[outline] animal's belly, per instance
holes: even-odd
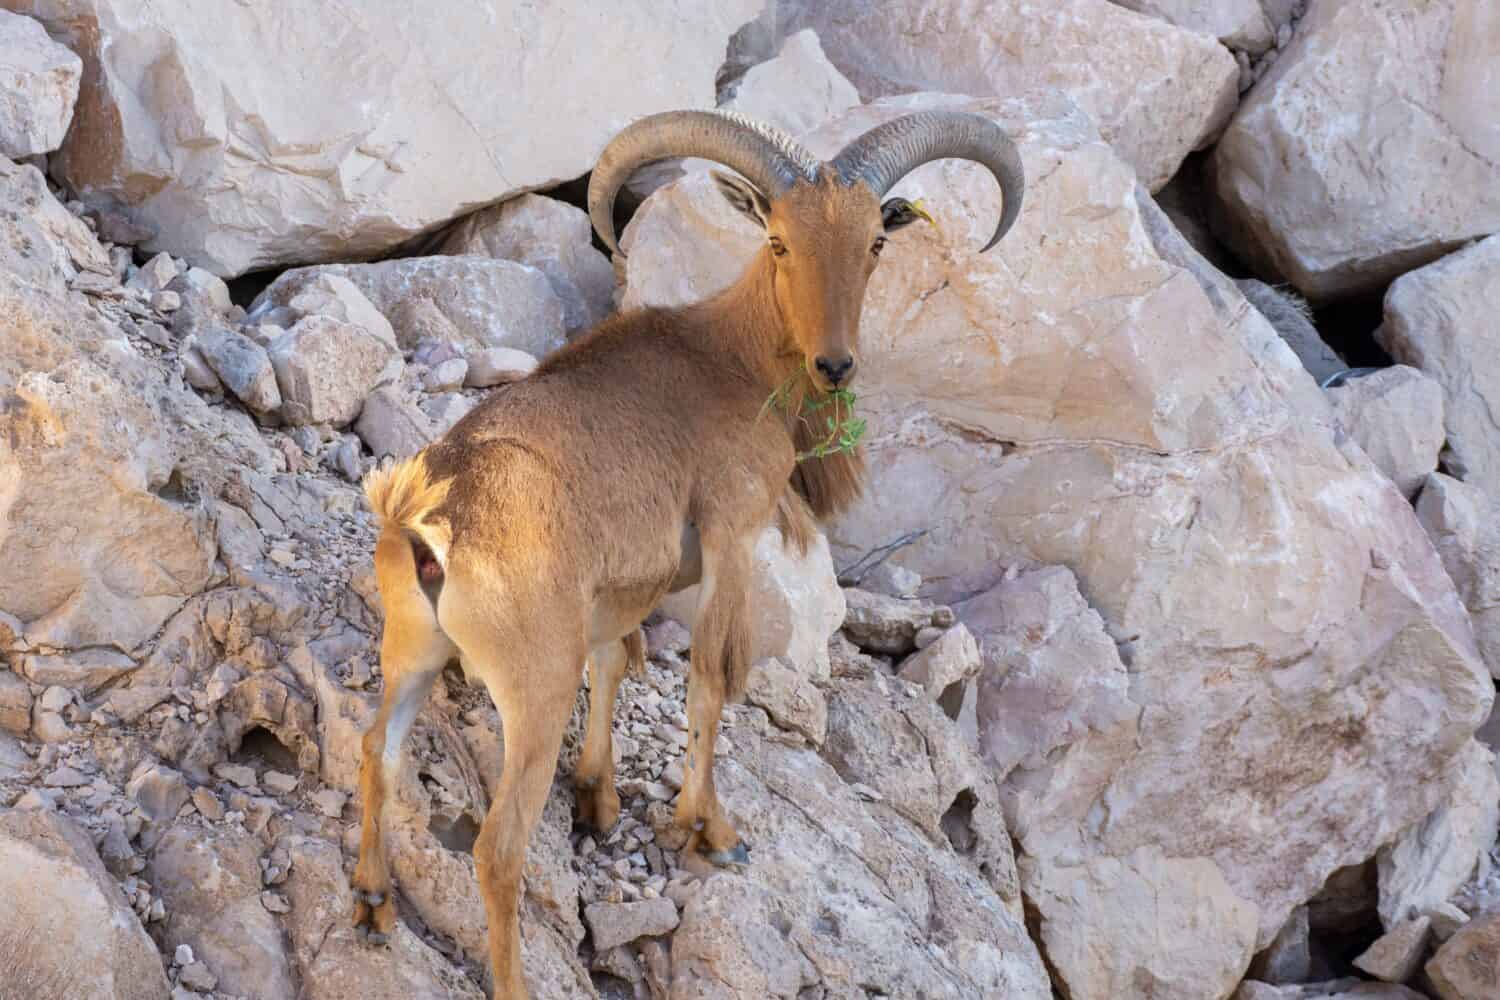
[[[601,593],[596,599],[590,623],[590,644],[594,647],[621,638],[637,627],[668,591],[674,593],[698,583],[702,574],[702,559],[699,532],[695,526],[688,524],[681,531],[676,569],[670,576],[657,577],[651,582],[638,582]]]

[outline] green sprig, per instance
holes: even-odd
[[[856,396],[851,390],[840,388],[832,391],[817,399],[807,396],[802,399],[802,419],[814,419],[821,413],[826,436],[807,450],[798,452],[795,459],[800,462],[813,458],[819,459],[855,451],[866,429],[867,421],[854,415]],[[787,409],[795,385],[804,373],[805,369],[796,372],[770,394],[761,410],[761,416],[774,405]]]

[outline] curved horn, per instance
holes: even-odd
[[[735,113],[714,111],[673,111],[647,116],[626,127],[605,147],[591,175],[588,193],[589,215],[598,234],[611,251],[624,256],[617,243],[613,223],[613,206],[616,194],[634,172],[648,163],[676,157],[695,157],[713,160],[737,171],[771,199],[798,181],[816,179],[818,162],[792,139],[775,129]]]
[[[1003,197],[1002,214],[993,236],[980,252],[988,251],[1004,236],[1019,214],[1024,191],[1024,171],[1019,153],[1012,139],[990,119],[974,113],[946,111],[928,111],[903,116],[868,131],[845,147],[832,163],[846,184],[863,181],[881,198],[899,179],[925,163],[942,158],[964,158],[987,167],[1000,184]]]

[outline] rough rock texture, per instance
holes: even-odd
[[[373,255],[466,210],[586,173],[613,132],[636,116],[670,108],[707,105],[729,34],[757,11],[751,0],[712,5],[631,3],[603,8],[576,1],[539,7],[500,0],[448,0],[418,10],[403,4],[290,8],[232,4],[207,8],[190,0],[142,5],[134,0],[6,0],[6,7],[33,14],[83,57],[89,81],[56,167],[69,186],[92,203],[121,206],[134,222],[156,232],[148,248],[165,249],[224,277],[273,265]],[[296,52],[298,73],[285,73],[269,52]]]
[[[1489,849],[1495,844],[1500,817],[1500,778],[1495,769],[1495,753],[1471,739],[1455,762],[1453,777],[1447,782],[1452,788],[1451,799],[1378,853],[1380,918],[1388,930],[1445,902],[1476,874],[1476,868],[1487,870]]]
[[[209,585],[215,552],[212,524],[204,505],[183,493],[180,485],[200,479],[207,486],[222,480],[222,463],[235,458],[256,468],[270,463],[269,454],[241,413],[239,422],[207,406],[175,376],[166,375],[114,321],[68,292],[68,283],[112,273],[109,261],[86,227],[51,197],[38,170],[0,159],[0,390],[10,399],[0,414],[0,562],[48,569],[44,572],[12,573],[0,577],[0,609],[21,622],[20,641],[61,647],[112,645],[129,650],[152,635],[186,598]],[[59,502],[87,495],[89,503]]]
[[[1396,360],[1422,370],[1442,384],[1445,396],[1445,418],[1451,455],[1444,463],[1450,471],[1500,499],[1500,333],[1494,325],[1500,306],[1500,239],[1497,235],[1398,278],[1386,294],[1384,323],[1376,336]]]
[[[1215,150],[1216,190],[1223,216],[1222,236],[1265,273],[1289,281],[1316,303],[1377,290],[1405,271],[1438,258],[1465,240],[1500,230],[1500,135],[1492,105],[1500,47],[1490,5],[1469,0],[1435,0],[1423,4],[1312,3],[1291,44],[1243,103]]]
[[[1411,367],[1399,365],[1359,378],[1353,378],[1328,390],[1335,413],[1345,430],[1408,499],[1414,497],[1429,473],[1435,471],[1445,438],[1443,388],[1436,380]]]
[[[1480,652],[1494,677],[1500,680],[1500,501],[1473,486],[1440,474],[1433,474],[1427,479],[1417,503],[1417,516],[1433,542],[1470,615]]]
[[[1289,290],[1275,288],[1253,279],[1242,279],[1235,282],[1242,294],[1267,319],[1297,356],[1307,371],[1319,384],[1349,367],[1321,338],[1311,319],[1311,311],[1306,302]]]
[[[247,834],[214,835],[179,826],[168,832],[157,848],[149,872],[153,884],[166,902],[169,914],[165,931],[170,948],[186,944],[213,970],[223,991],[260,1000],[277,1000],[293,992],[292,975],[276,917],[263,906],[259,843]]]
[[[170,989],[158,952],[85,834],[67,819],[45,812],[0,809],[0,898],[7,900],[0,917],[0,992],[14,997],[117,997],[144,1000],[165,1000]]]
[[[1062,565],[1073,571],[1130,674],[1124,723],[1072,733],[1018,786],[1015,832],[1032,886],[1056,885],[1059,871],[1135,866],[1121,893],[1171,880],[1179,867],[1204,895],[1168,894],[1202,938],[1224,948],[1214,975],[1230,977],[1338,867],[1363,861],[1445,800],[1451,762],[1487,713],[1494,696],[1455,592],[1404,499],[1356,448],[1338,448],[1331,410],[1290,350],[1231,284],[1193,253],[1077,109],[1057,94],[984,102],[919,94],[858,109],[805,139],[813,152],[825,156],[862,130],[914,107],[977,107],[1018,137],[1031,184],[1017,228],[988,256],[973,253],[996,218],[994,183],[973,166],[946,160],[915,171],[896,191],[934,206],[943,230],[917,225],[896,235],[871,283],[864,311],[859,393],[872,472],[864,500],[835,527],[836,552],[861,552],[911,530],[933,529],[902,555],[937,598],[958,599],[994,585],[997,564]],[[627,305],[698,298],[727,283],[762,240],[692,175],[643,206],[627,233]],[[1105,970],[1127,970],[1137,952],[1125,925],[1095,936]],[[1257,932],[1242,940],[1247,903]],[[1151,968],[1169,982],[1168,956]]]
[[[291,424],[329,424],[340,427],[351,423],[359,414],[369,393],[374,389],[392,361],[392,347],[369,334],[365,329],[329,316],[308,316],[272,342],[268,352],[280,390],[282,417]]]
[[[807,133],[861,102],[858,91],[829,61],[814,30],[802,30],[789,35],[774,58],[752,67],[720,93],[720,107],[772,124],[793,136]]]
[[[591,225],[585,211],[563,202],[534,194],[527,194],[467,216],[444,238],[439,250],[448,254],[484,256],[526,264],[542,271],[562,304],[566,329],[571,333],[591,326],[606,316],[611,309],[615,275],[607,257],[591,245]]]
[[[1473,920],[1451,938],[1426,965],[1426,970],[1440,1000],[1483,1000],[1500,994],[1500,911]]]
[[[14,159],[54,151],[62,142],[72,117],[82,71],[82,61],[72,51],[52,40],[42,25],[31,19],[0,10],[0,154]]]
[[[1309,985],[1295,985],[1277,986],[1255,982],[1246,982],[1233,995],[1232,1000],[1424,1000],[1423,995],[1400,985],[1364,982],[1357,979],[1350,978]]]
[[[1355,967],[1379,980],[1394,983],[1408,982],[1419,968],[1424,957],[1431,930],[1431,919],[1425,915],[1408,919],[1397,925],[1371,945],[1368,949],[1354,960]]]
[[[1260,53],[1272,47],[1276,37],[1276,29],[1260,0],[1110,0],[1119,6],[1167,21],[1181,28],[1215,37],[1228,48]]]
[[[773,526],[762,533],[755,548],[755,568],[749,599],[752,662],[777,656],[815,680],[826,680],[829,674],[828,638],[845,619],[844,593],[838,587],[826,538],[817,535],[805,557],[784,541],[779,531]],[[699,588],[694,586],[667,597],[661,607],[670,616],[690,626],[695,622]]]
[[[1241,980],[1255,949],[1257,914],[1255,904],[1236,895],[1218,866],[1207,858],[1183,859],[1167,857],[1158,849],[1144,846],[1123,857],[1098,857],[1077,865],[1053,863],[1033,866],[1024,856],[1019,861],[1028,901],[1047,915],[1040,934],[1046,954],[1074,998],[1156,997],[1171,998],[1224,997]]]
[[[814,27],[829,58],[858,88],[865,99],[918,90],[937,90],[972,95],[1013,94],[1041,85],[1066,90],[1099,124],[1100,131],[1153,191],[1166,184],[1188,153],[1209,143],[1225,125],[1236,103],[1238,71],[1232,56],[1210,38],[1132,14],[1102,0],[1013,0],[977,5],[961,0],[786,0],[781,4],[786,30]]]
[[[390,322],[401,348],[414,349],[426,331],[416,305],[429,306],[450,323],[455,340],[469,347],[512,347],[542,356],[564,343],[563,307],[546,276],[534,268],[510,261],[466,256],[439,256],[399,259],[374,264],[317,266],[284,272],[251,304],[250,317],[268,313],[276,306],[288,306],[311,285],[330,274],[349,279]]]
[[[745,54],[755,64],[746,68],[735,63],[733,54],[721,70],[718,106],[724,110],[740,112],[796,137],[819,126],[836,115],[860,103],[858,92],[828,59],[812,30],[797,31],[775,47],[776,3],[766,3],[761,19],[769,21],[753,55]],[[715,169],[716,164],[697,158],[671,159],[646,165],[627,182],[628,189],[642,200],[663,185],[680,178],[685,171]],[[750,24],[735,35],[739,38]]]
[[[752,865],[741,874],[721,873],[703,884],[684,908],[672,943],[672,998],[792,999],[819,985],[831,996],[1001,996],[1018,1000],[1047,1000],[1052,994],[1039,958],[1022,927],[1008,840],[983,772],[950,722],[913,688],[894,703],[871,681],[834,681],[831,697],[831,763],[811,751],[783,747],[740,728],[734,734],[734,754],[719,758],[719,792],[752,847]],[[879,798],[872,802],[844,782],[858,782]],[[794,804],[807,795],[818,803],[810,810]]]

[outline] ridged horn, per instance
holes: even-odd
[[[624,257],[618,246],[613,223],[613,205],[618,191],[636,170],[652,162],[679,157],[694,157],[712,160],[739,172],[769,198],[774,198],[800,180],[813,180],[817,177],[818,161],[792,139],[775,129],[733,112],[684,110],[659,113],[645,117],[626,127],[605,147],[591,175],[588,194],[589,214],[596,232],[611,251]]]
[[[880,198],[904,176],[929,161],[946,158],[964,158],[985,166],[999,182],[1003,198],[1002,214],[994,234],[980,252],[988,251],[1003,237],[1019,215],[1024,192],[1024,170],[1018,150],[1009,136],[992,121],[978,114],[949,111],[926,111],[900,117],[866,132],[840,152],[832,163],[844,183],[865,182]]]

